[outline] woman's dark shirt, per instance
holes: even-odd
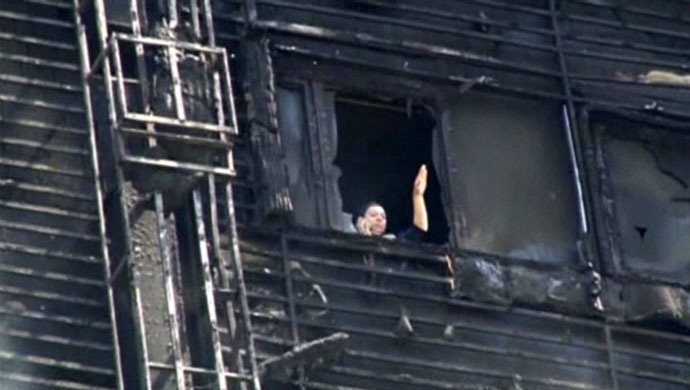
[[[414,225],[410,225],[407,229],[396,235],[396,239],[401,242],[412,243],[421,243],[423,240],[426,233]]]

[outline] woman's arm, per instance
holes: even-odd
[[[425,232],[428,232],[428,216],[424,196],[427,185],[427,178],[428,174],[426,166],[423,164],[420,168],[414,182],[413,187],[412,199],[413,203],[413,224],[419,229]]]

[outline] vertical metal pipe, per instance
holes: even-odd
[[[288,302],[288,308],[290,319],[291,332],[293,340],[294,346],[296,346],[300,343],[296,319],[295,301],[292,276],[288,256],[288,246],[287,239],[283,233],[280,237],[281,245],[281,260],[282,260],[285,283],[286,294]]]
[[[115,366],[116,385],[118,390],[123,390],[122,366],[114,294],[111,278],[111,265],[107,242],[107,236],[105,220],[106,218],[103,206],[104,197],[102,192],[96,133],[89,81],[89,76],[91,72],[90,63],[85,27],[80,14],[81,7],[80,0],[73,0],[73,17],[75,22],[79,52],[84,104],[88,130],[92,173],[94,177],[94,186],[96,194],[96,201],[101,251],[103,258],[104,277],[106,285],[111,326],[111,334],[113,345],[113,355]]]
[[[231,361],[235,368],[241,373],[244,371],[244,364],[240,352],[240,338],[237,332],[237,325],[234,312],[234,305],[231,301],[227,301],[226,307],[230,337],[232,344],[232,357]],[[216,102],[217,114],[217,119],[219,126],[223,126],[226,122],[225,113],[223,106],[222,91],[219,72],[215,70],[213,74],[214,88],[214,98]],[[213,175],[209,175],[209,191],[214,193],[209,197],[212,201],[212,208],[216,207],[215,201],[216,197],[215,188],[215,180]],[[230,278],[223,263],[220,266],[224,289],[230,287]],[[226,159],[227,166],[232,170],[234,169],[234,163],[231,149],[229,150]],[[234,121],[234,105],[232,105],[232,98],[230,98],[228,109],[230,110],[230,118]],[[233,234],[236,234],[235,222],[233,216],[232,222],[228,217],[228,222],[232,227]],[[227,141],[227,135],[223,132],[219,133],[220,141]],[[241,390],[246,390],[246,385],[243,381],[240,385]],[[252,364],[253,375],[256,375],[255,364]],[[227,81],[230,74],[224,74],[224,79]],[[223,64],[227,73],[227,63]],[[249,334],[251,328],[246,323]],[[225,51],[223,51],[223,58],[226,60]],[[230,188],[232,184],[228,183],[226,187]],[[231,192],[226,194],[231,197]],[[232,93],[231,87],[228,93]],[[234,210],[230,212],[234,215]]]
[[[98,34],[99,48],[102,53],[106,53],[108,37],[107,24],[105,13],[105,7],[102,0],[94,0],[94,4],[96,17],[96,22]],[[110,63],[108,59],[104,57],[103,64],[102,63],[104,84],[107,97],[109,109],[109,119],[113,130],[117,120],[117,114],[113,103],[114,99],[114,95],[112,83],[112,77]],[[103,55],[107,57],[107,53]]]
[[[607,321],[604,325],[605,338],[607,348],[608,362],[610,378],[613,386],[613,390],[618,390],[619,388],[618,380],[617,375],[613,349],[613,342],[611,334],[611,330],[610,326]]]
[[[575,111],[568,69],[564,52],[561,32],[556,9],[556,0],[549,0],[549,9],[554,36],[564,93],[566,97],[564,119],[568,140],[569,151],[574,170],[574,175],[573,179],[575,183],[578,199],[578,205],[580,217],[580,224],[579,224],[581,235],[586,236],[589,232],[587,217],[587,212],[584,197],[582,176],[579,174],[582,160],[580,153],[581,148],[579,144],[577,124],[575,120]]]
[[[201,196],[199,189],[195,189],[192,194],[195,221],[197,230],[198,246],[203,278],[203,289],[210,327],[215,369],[217,375],[218,387],[219,390],[224,390],[228,389],[225,377],[225,367],[223,361],[223,357],[218,329],[218,323],[216,309],[216,305],[214,296],[210,263],[205,228],[205,222],[203,216]]]
[[[218,124],[221,127],[226,125],[225,105],[223,103],[221,76],[218,71],[214,71],[213,74],[214,99],[216,104],[216,113]],[[226,157],[227,167],[232,171],[234,171],[234,163],[232,150],[228,150]],[[227,62],[223,62],[224,70],[222,77],[227,86],[229,83],[229,75],[227,69]],[[227,141],[227,135],[221,130],[219,137],[221,141]],[[231,98],[228,102],[228,110],[234,110],[234,106]],[[228,93],[232,95],[232,89],[229,87]],[[221,58],[226,59],[224,50]],[[230,115],[230,119],[234,119],[234,115]]]
[[[150,114],[151,112],[149,100],[150,94],[146,65],[144,55],[144,47],[142,43],[135,41],[135,52],[137,59],[137,74],[139,81],[140,93],[142,104],[142,109],[145,114]],[[141,24],[138,9],[138,0],[130,0],[130,14],[132,25],[132,34],[136,37],[141,37]],[[157,140],[155,137],[155,128],[153,124],[147,123],[146,128],[153,135],[147,139],[149,146],[152,147],[157,145]]]
[[[243,321],[246,329],[247,347],[252,374],[252,381],[254,390],[261,390],[261,385],[258,374],[257,357],[252,330],[250,312],[248,304],[248,299],[245,282],[238,235],[236,225],[236,218],[234,205],[232,185],[229,182],[226,186],[227,205],[226,209],[228,220],[228,232],[230,240],[232,262],[237,281],[241,305],[240,309],[243,317]]]
[[[178,26],[179,20],[178,13],[177,0],[167,0],[168,4],[169,27],[172,29],[176,28]]]
[[[184,121],[186,117],[184,106],[183,94],[178,64],[178,50],[175,46],[171,45],[165,49],[168,56],[168,61],[170,68],[170,73],[173,85],[173,90],[177,119]]]
[[[581,232],[587,234],[589,230],[584,199],[584,194],[582,186],[582,181],[581,174],[573,141],[574,137],[570,121],[571,115],[569,115],[567,105],[562,106],[563,119],[567,142],[571,163],[574,170],[574,182],[576,189],[578,206],[578,210]]]
[[[116,74],[117,92],[118,100],[120,104],[122,112],[121,113],[123,116],[127,114],[128,110],[127,105],[126,94],[124,80],[124,76],[121,62],[121,58],[119,44],[116,38],[116,35],[112,35],[110,39],[111,51]]]
[[[190,0],[190,10],[192,22],[192,27],[195,39],[200,42],[201,37],[200,16],[198,0]]]
[[[240,339],[237,329],[237,323],[234,312],[234,305],[229,299],[226,303],[226,313],[232,347],[232,354],[231,361],[232,367],[240,373],[244,373],[244,363],[240,354]],[[226,121],[222,93],[221,76],[216,68],[213,73],[213,80],[214,98],[216,105],[216,118],[219,126],[224,126]],[[216,189],[214,175],[209,175],[209,198],[211,203],[212,213],[212,219],[215,219],[213,230],[218,230],[217,220]],[[205,0],[204,5],[208,28],[209,44],[215,48],[215,41],[210,4],[210,0]],[[230,288],[230,279],[224,264],[220,264],[223,287]],[[226,161],[227,167],[234,171],[234,164],[232,151],[228,150]],[[222,64],[224,71],[222,76],[225,81],[229,83],[229,72],[227,67],[227,60]],[[232,97],[230,97],[228,108],[230,111],[230,117],[234,122],[234,107]],[[228,138],[224,132],[219,132],[219,139],[226,142]],[[239,386],[241,390],[246,390],[246,383],[240,382]],[[227,59],[224,48],[221,55],[224,60]],[[232,94],[232,88],[229,86],[228,94]],[[251,369],[254,370],[254,364]]]
[[[228,88],[228,99],[227,97],[228,110],[231,110],[230,121],[229,126],[231,127],[233,135],[237,135],[239,131],[234,113],[234,94],[232,84],[232,78],[230,74],[230,70],[227,52],[223,49],[222,57],[223,65],[223,72],[222,76]]]
[[[221,287],[228,290],[230,289],[230,278],[220,248],[220,235],[218,226],[217,201],[215,175],[209,173],[208,178],[209,200],[209,205],[211,216],[211,226],[212,238],[215,256],[218,261],[218,269],[220,273],[221,281]],[[244,373],[244,363],[240,354],[239,339],[237,331],[237,321],[235,317],[235,309],[232,300],[224,300],[225,310],[225,316],[228,328],[228,333],[231,344],[231,348],[230,369],[239,374]],[[239,386],[241,390],[246,390],[246,383],[240,382]]]
[[[171,259],[168,242],[169,238],[169,231],[164,214],[164,209],[163,198],[159,191],[154,194],[154,199],[158,236],[158,248],[163,274],[166,304],[170,333],[170,343],[173,354],[177,389],[182,390],[186,389],[184,369],[181,348],[181,342],[179,334],[179,323],[176,304]]]
[[[212,47],[216,46],[215,34],[212,10],[211,0],[204,0],[204,11],[205,21],[207,29],[208,45]]]
[[[108,103],[109,127],[111,138],[119,149],[123,148],[116,133],[117,119],[117,114],[115,106],[110,63],[106,55],[108,35],[105,8],[103,0],[94,0],[94,6],[98,36],[98,46],[104,56],[102,67],[103,71],[104,86]],[[137,284],[137,273],[134,269],[130,286],[133,293],[132,302],[135,309],[135,330],[140,350],[140,368],[142,375],[142,381],[141,388],[146,389],[151,389],[151,379],[148,367],[149,355],[145,337],[145,327],[143,318],[141,294]],[[123,174],[120,167],[116,165],[116,170],[119,206],[123,213],[123,231],[126,248],[125,258],[128,263],[132,252],[132,245],[129,218],[125,201],[122,195],[124,188]]]
[[[219,260],[222,255],[221,250],[219,226],[219,221],[217,211],[217,198],[215,182],[215,174],[207,174],[208,198],[210,218],[211,241],[213,250],[214,257]]]
[[[252,382],[254,390],[261,390],[261,383],[259,379],[259,368],[257,364],[256,349],[254,345],[254,335],[252,332],[251,317],[249,311],[249,305],[247,295],[247,290],[244,281],[244,271],[242,267],[242,260],[240,248],[239,238],[237,234],[237,220],[235,214],[235,207],[232,190],[232,184],[228,182],[225,187],[226,200],[227,202],[226,209],[228,220],[228,226],[230,242],[230,253],[235,272],[240,298],[240,309],[246,330],[247,342],[247,350],[252,373]],[[237,119],[235,116],[235,106],[233,101],[232,80],[230,76],[230,68],[228,62],[227,53],[223,50],[223,77],[228,88],[228,106],[233,134],[238,134],[237,123]],[[256,11],[256,3],[252,0],[245,0],[245,9],[247,22],[256,20],[257,16]],[[206,0],[206,5],[207,23],[212,23],[213,21],[211,12],[210,1]],[[232,157],[229,153],[228,167],[232,169],[233,165]],[[212,24],[209,24],[209,34],[213,33]],[[216,42],[210,42],[213,46]]]
[[[130,0],[130,18],[132,29],[132,34],[137,37],[141,35],[141,21],[139,15],[138,0]]]
[[[288,303],[288,308],[291,332],[293,343],[293,348],[298,346],[300,342],[299,332],[297,324],[296,313],[295,295],[293,285],[293,281],[289,258],[288,245],[286,235],[281,233],[280,237],[281,245],[281,259],[283,267],[283,271],[285,280],[285,291]],[[303,389],[304,383],[304,368],[299,366],[299,384]]]

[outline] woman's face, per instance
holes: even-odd
[[[385,234],[387,221],[386,218],[386,213],[382,206],[378,205],[371,205],[366,211],[364,217],[369,224],[370,230],[373,235],[381,235]]]

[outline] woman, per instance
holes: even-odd
[[[422,165],[419,170],[413,184],[412,198],[413,206],[413,224],[397,236],[392,234],[386,234],[386,213],[384,208],[376,202],[368,202],[362,209],[358,218],[356,227],[359,234],[365,235],[380,236],[386,238],[410,242],[421,242],[428,229],[428,218],[424,195],[427,185],[427,178],[428,174],[426,165]]]
[[[380,236],[385,238],[394,239],[407,242],[421,242],[428,229],[428,218],[424,196],[427,185],[427,178],[428,174],[426,165],[422,165],[419,170],[413,184],[412,198],[413,206],[413,222],[411,226],[398,235],[388,234],[385,233],[387,225],[386,217],[386,213],[383,207],[376,202],[369,202],[362,208],[357,223],[357,231],[363,235]],[[406,309],[400,305],[401,316],[395,329],[395,333],[402,337],[414,337],[414,329]],[[373,254],[368,254],[364,256],[364,264],[370,267],[375,267]],[[376,272],[368,274],[368,284],[373,285],[377,284]]]

